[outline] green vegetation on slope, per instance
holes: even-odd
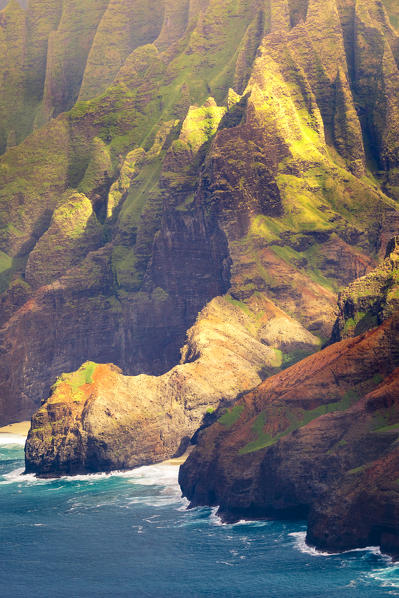
[[[239,452],[240,455],[251,453],[273,445],[285,436],[306,425],[321,416],[330,413],[347,410],[358,400],[359,396],[356,391],[347,391],[342,398],[320,406],[314,409],[307,411],[303,409],[290,410],[288,413],[281,413],[282,418],[286,418],[290,421],[290,425],[285,429],[274,436],[269,432],[263,430],[267,424],[267,411],[260,413],[256,418],[252,428],[253,435],[256,435],[256,439],[247,443]]]
[[[207,274],[201,271],[203,255],[215,256],[215,236],[225,237],[229,254],[223,257],[223,280],[231,279],[230,298],[253,320],[248,325],[256,336],[266,324],[268,312],[261,300],[266,298],[286,318],[296,322],[299,343],[275,347],[275,368],[285,367],[329,337],[336,291],[374,267],[397,219],[399,144],[397,133],[399,74],[395,58],[399,39],[375,0],[359,2],[353,15],[335,1],[289,2],[287,13],[278,1],[236,0],[204,2],[93,0],[78,6],[75,0],[34,0],[26,13],[13,1],[1,15],[0,47],[9,53],[10,88],[16,102],[0,94],[0,123],[6,123],[0,143],[10,148],[0,159],[0,249],[4,265],[2,279],[10,314],[21,306],[15,294],[15,281],[30,282],[23,297],[62,277],[73,306],[79,293],[87,296],[87,308],[101,313],[109,308],[123,314],[122,302],[136,305],[158,296],[153,289],[168,285],[152,279],[161,261],[154,265],[154,249],[161,247],[172,278],[188,270],[194,287],[208,289]],[[167,287],[160,298],[176,302],[187,320],[194,318],[203,292],[177,300]],[[368,327],[367,310],[361,308],[346,324],[348,334]],[[343,35],[352,30],[356,18],[354,48],[358,62],[357,71],[346,52]],[[80,215],[64,212],[67,198],[80,193]],[[390,298],[395,299],[398,289],[392,284]]]

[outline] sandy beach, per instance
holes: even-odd
[[[0,434],[10,434],[23,436],[27,436],[30,428],[30,421],[23,421],[25,422],[21,422],[8,425],[0,428]]]
[[[162,464],[169,465],[182,465],[187,459],[194,447],[190,446],[184,454],[177,458],[173,458],[162,462]]]

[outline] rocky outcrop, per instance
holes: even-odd
[[[176,365],[186,332],[212,297],[227,294],[250,315],[256,340],[265,300],[296,328],[297,338],[283,343],[285,324],[264,330],[264,343],[280,338],[281,368],[330,339],[337,291],[357,277],[367,274],[381,257],[381,249],[398,229],[395,179],[397,128],[388,126],[395,118],[397,33],[376,0],[363,0],[354,12],[354,2],[292,2],[252,0],[239,6],[221,1],[141,3],[116,0],[78,7],[60,0],[46,16],[40,0],[35,0],[23,11],[14,1],[3,11],[4,43],[16,51],[16,86],[20,64],[17,49],[24,47],[22,72],[30,71],[36,95],[21,93],[14,96],[36,98],[33,113],[37,129],[23,141],[20,130],[6,133],[10,148],[0,159],[0,246],[1,332],[0,421],[29,417],[61,371],[74,371],[83,361],[113,362],[127,374],[161,375]],[[87,228],[73,238],[68,218],[58,236],[56,225],[71,196],[82,195],[92,204]],[[378,41],[377,60],[371,50],[373,38]],[[27,30],[31,45],[23,45]],[[65,251],[49,251],[65,245]]]
[[[26,470],[46,476],[130,468],[140,465],[158,462],[184,451],[194,433],[206,419],[212,419],[212,413],[222,404],[228,405],[240,394],[259,384],[266,371],[276,371],[281,364],[281,352],[275,347],[281,344],[280,332],[285,329],[287,343],[290,338],[290,321],[270,310],[260,327],[262,336],[268,330],[269,345],[253,337],[253,319],[231,300],[216,298],[202,311],[195,325],[188,332],[186,345],[182,349],[181,363],[160,377],[141,375],[134,377],[124,376],[118,367],[87,362],[77,372],[62,375],[52,389],[52,394],[34,416],[26,445]],[[317,340],[302,329],[300,348],[312,351]],[[298,337],[297,323],[293,322],[291,340]]]
[[[236,521],[242,518],[275,518],[298,517],[308,519],[307,541],[318,548],[333,552],[379,544],[385,552],[399,558],[399,491],[398,487],[399,467],[397,443],[399,427],[399,316],[397,312],[377,328],[359,337],[341,341],[264,382],[254,391],[247,394],[230,409],[219,415],[218,421],[200,433],[197,445],[180,471],[179,479],[184,495],[195,505],[219,506],[219,515],[226,521]]]
[[[333,331],[332,340],[335,341],[358,335],[380,324],[399,309],[399,237],[394,237],[388,244],[385,260],[375,269],[367,275],[356,280],[339,294],[338,303],[339,314]]]
[[[83,259],[90,251],[94,251],[101,245],[102,235],[102,230],[93,210],[92,205],[88,198],[81,194],[70,194],[66,201],[54,211],[50,227],[40,239],[29,256],[25,272],[25,280],[33,287],[39,287],[49,284],[61,276],[74,265]],[[52,255],[52,259],[49,264],[48,255]]]
[[[151,266],[154,270],[151,281],[138,293],[115,292],[115,273],[113,265],[113,246],[109,244],[89,254],[80,262],[55,281],[38,289],[6,323],[2,331],[2,339],[7,351],[7,359],[2,362],[0,375],[1,419],[24,418],[34,411],[41,398],[48,393],[50,379],[55,380],[63,369],[75,370],[81,364],[82,356],[101,362],[110,361],[125,365],[128,372],[162,374],[179,361],[179,345],[183,344],[186,332],[200,310],[211,298],[222,294],[227,290],[229,272],[224,235],[199,211],[195,217],[177,213],[176,218],[165,217],[162,233],[158,237]],[[19,368],[11,373],[10,358],[17,360]],[[168,251],[161,251],[172,240],[174,244]],[[19,398],[18,403],[11,400],[16,394]]]

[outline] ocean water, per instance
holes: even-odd
[[[23,441],[20,437],[0,436],[0,598],[48,598],[128,597],[171,598],[190,597],[301,598],[362,598],[399,596],[399,566],[394,565],[375,548],[338,555],[324,555],[305,546],[305,527],[302,523],[256,522],[222,525],[212,509],[202,508],[188,511],[177,484],[178,467],[169,465],[143,467],[130,472],[63,478],[55,480],[38,480],[33,475],[23,476]]]

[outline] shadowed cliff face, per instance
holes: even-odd
[[[193,212],[197,215],[176,217],[168,221],[165,216],[161,235],[158,236],[151,265],[152,276],[140,293],[112,295],[115,284],[115,274],[112,268],[112,246],[108,245],[99,250],[89,253],[82,264],[68,269],[67,273],[52,283],[39,288],[6,324],[3,331],[8,353],[18,365],[9,378],[9,363],[3,363],[0,376],[3,388],[8,388],[8,394],[2,396],[2,419],[23,418],[34,409],[35,402],[48,392],[49,380],[55,380],[67,363],[72,370],[80,366],[82,355],[88,355],[101,363],[106,356],[115,363],[122,363],[128,372],[137,373],[148,372],[161,373],[179,361],[179,343],[183,344],[187,329],[201,308],[213,297],[224,293],[228,289],[229,271],[226,243],[223,234],[211,224],[206,222],[201,212]],[[14,395],[20,397],[17,403],[11,400]],[[49,313],[52,319],[49,325]]]
[[[387,2],[387,12],[377,0],[289,2],[285,0],[239,2],[203,1],[128,2],[124,0],[52,3],[51,12],[41,0],[31,1],[25,11],[13,0],[1,13],[0,45],[8,51],[8,85],[0,88],[0,114],[4,154],[0,159],[0,247],[1,321],[0,422],[29,417],[60,373],[75,370],[85,360],[117,364],[127,375],[165,373],[177,363],[187,330],[210,299],[222,295],[249,319],[252,337],[277,350],[276,367],[284,367],[309,353],[330,337],[337,290],[373,269],[389,239],[397,232],[397,129],[399,76],[395,9]],[[266,322],[277,313],[297,331],[297,339],[283,343],[285,324],[267,328]]]

